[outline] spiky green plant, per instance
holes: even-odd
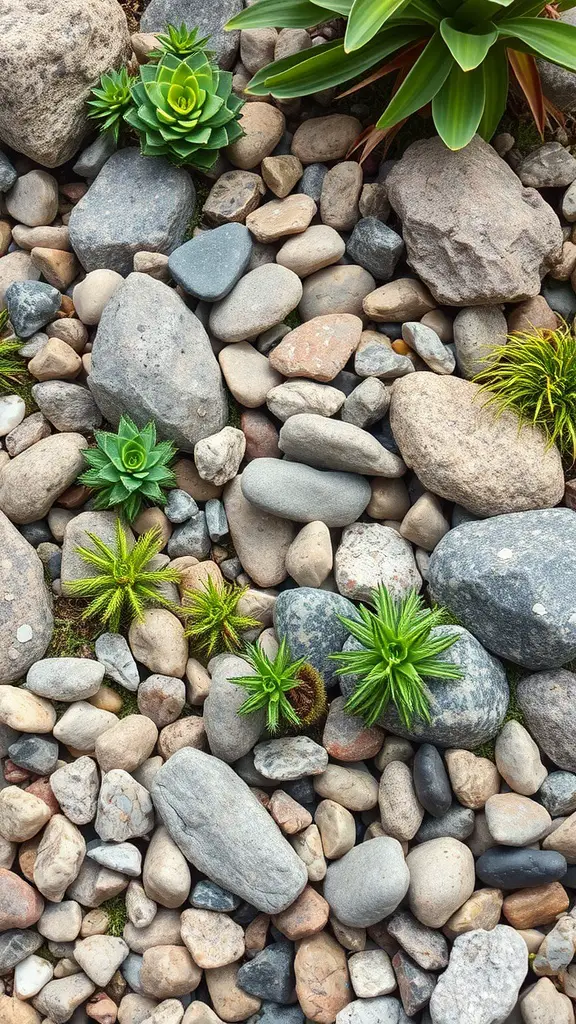
[[[285,638],[283,638],[273,661],[258,645],[248,644],[242,656],[255,669],[255,674],[232,678],[231,681],[247,690],[249,696],[238,710],[238,715],[247,715],[260,710],[266,710],[266,725],[269,732],[274,735],[282,726],[291,726],[300,727],[303,723],[286,695],[301,684],[297,674],[305,664],[304,657],[293,661]]]
[[[136,79],[129,75],[125,67],[118,71],[111,71],[101,76],[99,85],[92,88],[91,93],[91,98],[88,102],[88,116],[99,122],[99,128],[101,133],[110,131],[116,143],[118,143],[120,131],[125,114],[132,103],[131,89]]]
[[[384,585],[380,584],[372,593],[373,610],[363,605],[358,606],[359,620],[338,616],[350,633],[361,644],[361,649],[332,654],[330,658],[340,663],[337,674],[357,676],[357,682],[345,705],[345,710],[364,719],[367,725],[375,724],[392,702],[403,724],[409,729],[415,717],[430,722],[429,698],[422,678],[461,679],[462,673],[458,666],[438,659],[438,655],[452,646],[458,639],[457,633],[431,637],[431,630],[442,623],[441,610],[433,611],[426,607],[422,598],[413,590],[399,600],[394,599]]]
[[[145,609],[149,604],[176,610],[176,606],[162,594],[159,588],[166,583],[179,583],[180,573],[169,566],[156,569],[149,569],[149,563],[164,546],[159,530],[155,528],[143,533],[130,550],[124,527],[119,518],[116,522],[116,538],[115,549],[111,548],[94,533],[86,533],[93,545],[93,550],[80,545],[75,549],[84,562],[98,570],[96,574],[89,577],[72,581],[66,585],[66,592],[72,596],[92,599],[83,614],[84,618],[98,617],[113,633],[118,632],[122,621],[141,620]]]
[[[175,446],[169,441],[156,442],[156,426],[151,421],[141,431],[129,417],[124,415],[120,420],[117,434],[101,431],[95,431],[97,447],[84,450],[83,454],[90,468],[80,476],[79,481],[95,491],[94,508],[101,509],[119,507],[126,518],[131,521],[138,515],[144,500],[152,504],[165,504],[166,498],[163,488],[174,486],[176,482],[174,474],[168,465],[175,455]]]
[[[12,338],[5,340],[0,340],[0,393],[18,393],[18,389],[29,380],[26,363],[18,353],[23,344],[18,340]],[[2,326],[0,322],[0,331]]]
[[[214,52],[206,50],[206,44],[209,40],[209,36],[198,38],[199,28],[189,29],[183,21],[179,28],[172,24],[167,24],[165,33],[157,34],[158,48],[151,51],[148,55],[148,60],[161,59],[165,53],[171,53],[181,59],[185,58],[202,49],[208,57],[212,57]]]
[[[191,638],[195,645],[208,658],[215,654],[225,651],[237,651],[242,645],[242,633],[262,625],[257,619],[239,614],[237,608],[239,600],[247,591],[249,587],[241,587],[223,582],[217,586],[209,575],[205,584],[199,589],[185,590],[182,610],[187,618],[186,635]]]
[[[488,366],[474,378],[488,398],[488,404],[493,404],[500,414],[508,408],[516,412],[522,424],[531,424],[542,429],[546,435],[550,446],[556,444],[563,456],[571,462],[576,461],[576,341],[570,328],[564,323],[554,331],[533,330],[509,335],[507,344],[495,347],[490,353]]]
[[[165,53],[158,64],[145,64],[140,67],[140,78],[132,88],[133,105],[125,112],[125,120],[139,133],[142,153],[148,156],[165,156],[177,165],[189,164],[201,170],[207,170],[215,163],[219,150],[242,136],[243,132],[238,123],[243,101],[232,93],[232,74],[221,70],[211,63],[207,55],[201,49],[182,60],[171,53]]]

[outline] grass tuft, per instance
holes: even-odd
[[[122,937],[127,920],[127,912],[124,894],[120,894],[101,904],[101,909],[104,910],[108,917],[108,925],[107,934],[116,937]]]

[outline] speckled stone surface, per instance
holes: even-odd
[[[328,654],[340,651],[349,634],[337,616],[356,617],[355,605],[340,595],[311,588],[299,588],[285,591],[278,596],[274,610],[274,626],[279,639],[285,636],[293,658],[303,657],[321,673],[328,686],[335,682],[337,663],[328,660]]]

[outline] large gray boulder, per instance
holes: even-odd
[[[468,1024],[503,1024],[516,1005],[520,988],[528,972],[528,956],[526,944],[516,930],[506,925],[498,925],[491,930],[476,929],[456,937],[452,950],[448,967],[440,977],[431,997],[429,1009],[433,1024],[460,1024],[464,1021]]]
[[[201,0],[150,0],[142,16],[140,28],[142,32],[163,32],[167,23],[179,25],[184,21],[189,26],[198,27],[201,36],[210,35],[209,47],[215,52],[218,63],[225,69],[230,69],[234,63],[239,43],[239,32],[225,32],[224,26],[228,20],[243,9],[242,0]]]
[[[194,866],[211,880],[237,895],[266,914],[276,914],[287,908],[303,890],[308,878],[305,866],[284,837],[271,817],[245,783],[227,764],[217,758],[193,748],[187,747],[176,752],[159,770],[153,782],[151,792],[156,811],[181,851]]]
[[[534,670],[561,666],[576,656],[576,517],[573,511],[565,508],[554,508],[499,516],[483,521],[465,523],[450,531],[440,542],[432,554],[429,569],[429,585],[435,600],[444,605],[490,650],[503,657]]]
[[[0,601],[0,684],[10,683],[22,677],[34,662],[43,657],[52,636],[53,625],[52,602],[44,580],[43,566],[36,552],[4,514],[0,512],[0,592],[4,598]]]
[[[93,345],[91,370],[88,383],[99,408],[108,421],[117,426],[122,413],[127,413],[141,426],[153,418],[162,437],[171,439],[182,449],[191,451],[198,440],[219,431],[226,423],[228,411],[220,370],[204,328],[173,289],[145,274],[132,273],[118,289],[105,307]]]
[[[0,139],[45,167],[56,167],[72,157],[92,124],[87,117],[87,102],[91,88],[98,82],[102,73],[121,66],[130,59],[131,49],[125,14],[117,0],[14,0],[2,0],[0,7],[0,25],[2,80],[2,102],[0,108]]]
[[[386,179],[389,200],[401,220],[408,262],[439,303],[462,306],[515,302],[539,294],[542,277],[558,258],[562,242],[560,223],[554,211],[534,189],[523,187],[518,177],[487,143],[476,135],[468,146],[456,152],[449,150],[439,138],[416,141],[411,145]]]
[[[107,267],[127,276],[132,269],[135,252],[144,251],[169,254],[181,244],[195,207],[196,194],[189,172],[174,166],[163,158],[142,156],[137,148],[127,148],[114,153],[108,160],[86,193],[72,210],[69,223],[71,246],[87,272]]]

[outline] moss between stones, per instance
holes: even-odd
[[[94,642],[104,630],[101,623],[83,619],[82,614],[85,606],[85,602],[73,602],[65,598],[59,598],[55,605],[54,631],[45,657],[81,657],[94,658]]]
[[[127,920],[127,915],[125,897],[122,893],[104,902],[100,907],[108,916],[108,922],[107,934],[116,937],[122,937]]]

